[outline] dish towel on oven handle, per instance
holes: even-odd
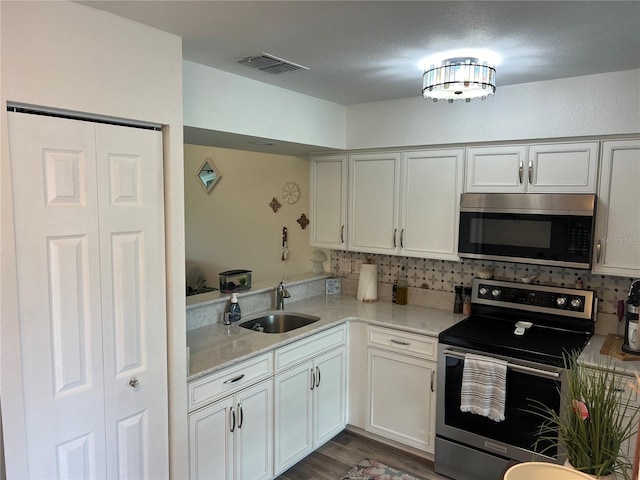
[[[471,354],[465,354],[461,392],[461,401],[460,410],[484,416],[496,422],[503,421],[505,417],[505,408],[507,361]]]

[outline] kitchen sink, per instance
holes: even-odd
[[[239,324],[239,326],[250,330],[267,333],[283,333],[312,324],[320,320],[320,317],[299,313],[278,311],[276,312],[270,312],[259,317]]]

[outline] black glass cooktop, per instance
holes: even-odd
[[[555,327],[533,323],[531,327],[526,329],[523,335],[515,335],[516,320],[478,316],[470,316],[440,333],[439,342],[443,344],[467,348],[486,353],[553,365],[563,365],[563,354],[573,351],[582,351],[591,337],[591,333],[573,331]]]

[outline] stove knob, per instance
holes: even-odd
[[[579,298],[575,298],[571,300],[570,304],[572,308],[577,310],[582,308],[582,300]]]
[[[491,293],[492,297],[496,298],[500,297],[501,293],[501,290],[497,288],[496,288],[491,291]]]
[[[559,308],[562,308],[566,306],[567,302],[567,297],[565,296],[561,296],[556,299],[556,303]]]
[[[484,287],[480,287],[478,291],[480,296],[483,297],[487,296],[488,292],[489,292],[488,288]]]

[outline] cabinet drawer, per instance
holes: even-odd
[[[330,350],[346,343],[346,323],[304,339],[295,342],[289,345],[280,348],[275,351],[275,370],[277,372],[292,366],[299,362]]]
[[[273,364],[272,353],[263,354],[202,378],[193,381],[188,384],[188,392],[189,412],[225,396],[232,394],[245,387],[267,378],[273,374]]]
[[[387,350],[412,354],[425,358],[433,359],[437,359],[437,338],[431,337],[400,331],[375,327],[369,327],[368,332],[368,345],[383,348]]]

